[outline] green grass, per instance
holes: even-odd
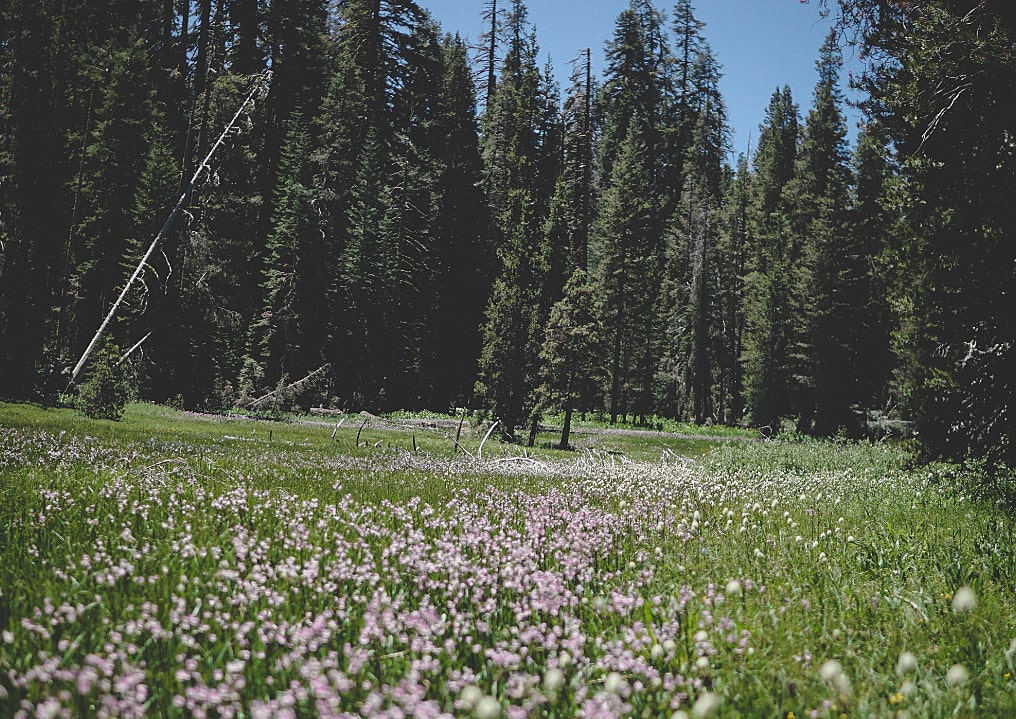
[[[201,417],[149,405],[131,405],[122,423],[86,420],[70,411],[0,404],[0,716],[241,716],[416,715],[553,717],[592,716],[668,717],[676,712],[727,717],[962,717],[1015,715],[1016,533],[1008,506],[978,492],[954,467],[918,467],[901,446],[816,442],[707,440],[654,433],[578,433],[575,451],[553,450],[554,435],[541,434],[533,451],[489,440],[478,460],[479,427],[454,447],[452,430],[399,426],[404,417],[312,424]],[[977,601],[953,608],[959,588],[968,587]]]
[[[702,435],[718,438],[759,438],[758,430],[740,427],[735,427],[718,424],[707,424],[699,425],[656,416],[649,417],[645,425],[632,418],[627,421],[619,420],[615,425],[611,425],[608,416],[598,413],[587,413],[583,416],[577,412],[573,416],[573,427],[582,428],[653,430],[677,434]],[[560,426],[563,422],[564,413],[547,413],[543,419],[544,423]]]

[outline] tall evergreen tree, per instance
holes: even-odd
[[[64,130],[57,100],[62,88],[58,78],[57,48],[61,47],[52,18],[57,5],[25,1],[5,3],[0,9],[0,61],[5,72],[0,73],[0,225],[0,360],[3,366],[0,395],[21,399],[38,397],[37,376],[44,363],[48,327],[46,314],[38,309],[52,307],[57,290],[53,281],[60,276],[62,245],[66,232],[60,188],[65,176]]]
[[[541,156],[546,93],[541,93],[541,75],[535,63],[536,43],[529,30],[525,5],[514,0],[507,22],[508,47],[495,93],[482,121],[487,194],[501,267],[488,304],[477,390],[489,403],[508,437],[531,416],[535,403],[537,369],[547,257],[544,240],[539,168],[546,160]]]
[[[406,346],[421,340],[413,326],[413,266],[426,239],[427,223],[422,218],[432,214],[432,197],[425,171],[430,150],[425,139],[431,110],[429,96],[437,92],[439,56],[435,33],[422,9],[412,0],[358,0],[341,5],[334,37],[334,70],[317,124],[321,133],[317,178],[324,210],[325,234],[331,238],[341,265],[329,294],[334,340],[326,354],[333,367],[337,396],[350,403],[378,407],[407,400],[420,369]],[[391,398],[385,384],[396,394]]]
[[[885,129],[900,165],[900,180],[894,183],[894,212],[907,218],[908,231],[895,238],[889,257],[909,281],[893,289],[894,305],[902,311],[896,349],[901,361],[897,385],[909,412],[918,420],[921,437],[931,452],[957,456],[969,451],[987,451],[1010,462],[1016,460],[1016,415],[1013,411],[1015,326],[1010,306],[1016,279],[1016,244],[1010,239],[1016,220],[1011,196],[1016,183],[1016,153],[1013,148],[1011,119],[1016,111],[1016,86],[1011,61],[1016,25],[1008,4],[994,0],[976,3],[942,0],[919,4],[842,0],[839,4],[844,22],[861,33],[866,52],[875,59],[859,82],[869,95],[867,109]]]
[[[147,54],[140,38],[135,35],[128,40],[125,47],[117,47],[122,38],[115,38],[104,48],[110,60],[106,81],[100,90],[95,109],[96,117],[94,128],[87,142],[82,172],[82,192],[84,201],[79,212],[81,216],[75,235],[80,238],[80,245],[74,249],[75,267],[71,280],[76,299],[74,313],[78,320],[79,333],[70,343],[75,350],[83,350],[94,328],[98,326],[117,296],[126,276],[124,264],[135,264],[127,256],[131,243],[142,231],[135,214],[135,194],[141,185],[150,138],[146,131],[153,118],[153,92],[140,81],[147,69]]]
[[[594,230],[594,275],[604,294],[604,326],[612,344],[609,402],[612,422],[631,411],[643,421],[654,411],[654,380],[660,352],[659,319],[656,311],[660,287],[655,275],[663,268],[665,222],[677,194],[666,183],[667,168],[674,166],[666,136],[671,88],[667,71],[670,58],[661,13],[647,0],[635,0],[617,17],[613,37],[607,44],[607,65],[599,104],[603,130],[598,152],[602,197]]]
[[[679,187],[683,186],[685,174],[683,165],[692,142],[699,111],[703,106],[701,97],[702,77],[695,77],[704,70],[703,58],[710,57],[713,68],[717,67],[702,33],[706,24],[696,19],[692,0],[678,0],[674,7],[672,28],[674,40],[674,49],[672,54],[673,70],[673,95],[668,120],[667,142],[672,148],[671,153],[677,161],[669,168],[668,179]]]
[[[798,305],[802,312],[802,325],[794,329],[794,355],[802,359],[794,366],[803,388],[795,411],[801,416],[801,428],[823,434],[856,424],[850,405],[871,403],[859,395],[859,359],[863,295],[861,291],[869,260],[863,253],[849,223],[850,188],[852,181],[846,137],[846,122],[841,109],[842,97],[838,87],[841,60],[836,31],[830,31],[821,49],[817,66],[819,77],[814,93],[814,103],[806,120],[796,161],[795,176],[789,187],[793,230],[801,245],[801,259],[807,274]]]
[[[480,35],[475,49],[477,53],[476,57],[478,68],[475,75],[477,89],[481,96],[483,108],[486,108],[496,88],[498,64],[500,60],[499,53],[504,25],[504,18],[507,6],[506,0],[485,0],[481,14],[481,19],[485,29]]]
[[[722,259],[719,269],[717,301],[721,335],[719,357],[719,404],[723,409],[721,420],[726,424],[740,424],[744,419],[744,392],[742,356],[745,327],[745,277],[747,261],[750,204],[752,195],[752,175],[748,159],[741,155],[735,174],[725,186],[725,197],[722,215],[723,226],[718,245],[718,254]]]
[[[586,272],[577,269],[566,284],[562,297],[552,308],[545,330],[540,354],[542,379],[541,400],[545,405],[559,407],[565,412],[559,448],[568,449],[573,411],[577,406],[583,409],[591,408],[599,397],[605,373],[606,355],[594,286],[587,281]]]
[[[546,229],[551,254],[549,286],[562,287],[565,279],[579,269],[588,271],[589,238],[594,202],[594,173],[593,169],[596,122],[593,111],[593,95],[597,85],[592,75],[589,51],[584,50],[574,65],[569,92],[563,107],[563,129],[561,165],[551,203]]]
[[[475,94],[470,75],[465,44],[457,36],[443,40],[443,72],[433,126],[437,203],[433,232],[432,263],[435,271],[431,346],[424,349],[424,380],[431,388],[427,403],[431,408],[442,409],[456,403],[463,407],[471,398],[481,346],[481,325],[496,258],[490,242],[485,200],[481,186],[482,168],[478,137]]]
[[[797,109],[788,86],[774,92],[766,112],[766,121],[761,127],[759,145],[754,158],[755,171],[751,209],[749,261],[745,281],[745,310],[746,323],[743,341],[745,395],[752,423],[759,425],[777,426],[781,418],[790,416],[800,391],[798,379],[793,375],[795,326],[799,326],[801,308],[798,304],[804,280],[800,241],[792,232],[786,189],[793,176],[797,152],[799,126]]]
[[[318,310],[328,291],[329,275],[334,262],[322,237],[316,208],[310,160],[310,138],[301,114],[295,112],[289,119],[290,128],[283,152],[275,203],[275,216],[272,232],[268,239],[264,273],[265,305],[257,326],[260,353],[268,377],[298,379],[320,366],[328,330],[328,318]]]
[[[631,125],[609,181],[604,189],[595,228],[598,245],[596,279],[603,314],[602,321],[610,352],[608,404],[612,425],[630,412],[645,419],[652,410],[651,403],[655,365],[656,294],[653,290],[660,270],[660,240],[656,224],[656,207],[652,190],[652,161],[635,125]]]
[[[860,256],[866,260],[857,293],[861,320],[857,342],[858,396],[869,410],[880,410],[884,413],[898,410],[890,392],[891,376],[896,364],[891,352],[890,339],[893,330],[887,278],[892,266],[887,257],[890,238],[895,224],[886,207],[885,198],[892,174],[883,131],[876,123],[866,123],[860,131],[852,160],[855,185],[850,218],[850,228],[856,239]]]
[[[606,46],[605,78],[599,98],[599,112],[603,122],[599,153],[601,180],[604,185],[610,182],[614,164],[617,159],[633,125],[655,164],[651,168],[655,180],[671,158],[665,154],[664,138],[668,120],[667,110],[670,93],[668,66],[670,60],[661,13],[647,0],[631,0],[628,8],[620,13],[615,23],[614,33]]]
[[[720,334],[716,295],[720,290],[714,265],[718,268],[717,245],[720,227],[719,210],[723,195],[726,150],[728,145],[725,108],[718,89],[719,69],[708,45],[703,44],[692,67],[686,111],[697,119],[683,164],[686,174],[680,203],[672,219],[668,234],[666,277],[661,310],[666,322],[666,347],[659,373],[664,412],[703,423],[713,415],[714,398],[713,375]]]

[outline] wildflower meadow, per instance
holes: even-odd
[[[447,436],[358,431],[356,426],[212,420],[134,404],[122,423],[87,421],[66,411],[0,405],[0,717],[369,717],[373,718],[674,717],[971,717],[1016,715],[1016,539],[1013,514],[1006,503],[971,492],[954,467],[917,465],[901,446],[772,440],[715,441],[688,457],[642,439],[637,452],[533,452],[462,438],[459,450]]]

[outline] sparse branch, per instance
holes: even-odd
[[[114,366],[119,366],[123,362],[147,340],[152,335],[153,331],[149,331],[136,343],[121,356]]]

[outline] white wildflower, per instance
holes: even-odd
[[[543,680],[543,687],[545,692],[550,695],[556,694],[565,683],[565,677],[563,672],[557,668],[550,668],[545,672]]]
[[[969,678],[969,673],[963,665],[959,664],[955,664],[947,671],[946,678],[947,684],[952,687],[957,687],[961,686],[967,682]]]
[[[486,695],[481,698],[474,708],[474,715],[479,719],[497,719],[501,714],[501,704],[492,696]]]
[[[628,687],[626,680],[617,672],[612,672],[607,675],[604,684],[604,688],[608,693],[622,696],[626,694]]]
[[[466,708],[471,709],[475,708],[484,695],[482,691],[475,685],[468,685],[460,691],[459,699]]]
[[[823,681],[827,683],[832,684],[836,677],[842,674],[843,670],[841,664],[835,660],[827,660],[822,666],[820,670],[820,675]]]
[[[719,707],[721,702],[720,698],[717,694],[710,692],[706,692],[697,699],[692,709],[692,715],[698,719],[705,719],[715,714]]]
[[[917,658],[909,651],[900,652],[896,667],[896,672],[898,676],[904,676],[913,673],[917,670]]]
[[[953,611],[958,614],[965,614],[970,612],[976,607],[977,599],[973,590],[968,586],[964,586],[956,591],[952,604]]]

